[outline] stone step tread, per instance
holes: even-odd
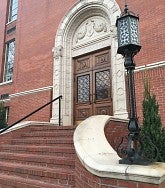
[[[19,176],[14,176],[2,173],[0,173],[0,188],[2,185],[2,188],[7,188],[11,187],[20,188],[72,188],[75,186],[67,185],[62,185],[54,184],[46,182],[39,180],[34,180],[26,178],[18,177]]]

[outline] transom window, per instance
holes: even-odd
[[[11,41],[6,44],[6,59],[5,63],[4,76],[4,82],[11,81],[13,76],[13,70],[14,62],[15,46],[15,40]]]
[[[9,9],[9,16],[8,20],[9,22],[13,21],[17,19],[18,5],[18,0],[10,0]]]

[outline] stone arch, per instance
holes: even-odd
[[[63,125],[69,125],[73,124],[73,71],[72,58],[94,50],[98,50],[101,45],[101,48],[109,46],[111,47],[111,56],[112,78],[113,106],[113,111],[114,117],[123,118],[127,118],[126,101],[125,87],[124,70],[123,60],[121,56],[117,54],[117,40],[115,22],[116,24],[116,17],[120,15],[120,9],[118,5],[115,0],[82,0],[75,4],[64,17],[59,26],[56,34],[55,41],[55,45],[53,49],[54,57],[53,84],[53,98],[63,95],[62,106],[62,119]],[[91,42],[88,42],[77,45],[74,44],[75,35],[79,28],[83,23],[90,18],[106,20],[104,21],[109,24],[107,24],[107,29],[106,33],[101,36],[93,38]],[[52,109],[52,118],[50,122],[57,123],[58,119],[58,102],[54,102]]]

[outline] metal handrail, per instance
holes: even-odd
[[[60,95],[60,96],[54,99],[40,107],[32,112],[25,116],[19,120],[13,123],[12,125],[8,126],[2,130],[1,129],[0,134],[4,132],[15,125],[19,123],[25,119],[29,117],[42,109],[52,103],[57,100],[59,100],[59,127],[61,124],[61,103],[62,95]]]

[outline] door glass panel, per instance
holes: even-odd
[[[88,73],[87,75],[79,76],[77,78],[77,101],[78,103],[89,102],[90,92],[90,76]]]
[[[96,88],[95,87],[96,93],[96,100],[98,100],[110,98],[110,70],[103,70],[105,71],[96,72],[95,75],[95,86]]]

